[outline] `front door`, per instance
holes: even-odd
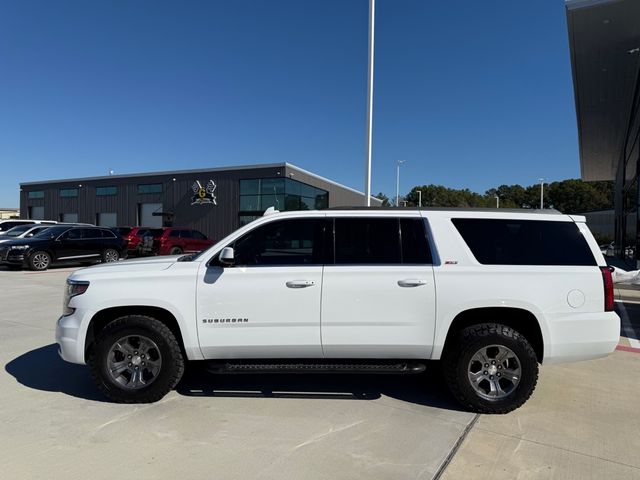
[[[435,289],[432,263],[424,220],[417,215],[413,217],[394,218],[390,217],[363,217],[359,218],[335,217],[335,264],[325,266],[323,283],[321,327],[324,355],[329,358],[405,358],[428,359],[431,353],[435,324]]]
[[[320,217],[314,218],[275,220],[257,227],[228,245],[235,250],[235,266],[222,268],[216,257],[200,268],[197,291],[197,317],[200,346],[205,358],[322,358],[320,335],[320,309],[323,268],[324,221]]]

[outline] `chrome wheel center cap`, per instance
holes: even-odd
[[[488,369],[489,375],[495,375],[497,373],[498,369],[496,365],[491,365]]]
[[[137,366],[141,364],[142,360],[140,356],[134,356],[131,361],[132,364]]]

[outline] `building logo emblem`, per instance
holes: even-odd
[[[217,205],[217,198],[215,192],[217,186],[213,180],[209,180],[205,187],[201,184],[199,180],[196,180],[192,186],[193,193],[191,205],[195,205],[210,204]]]

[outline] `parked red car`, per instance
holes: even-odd
[[[196,230],[182,228],[168,227],[169,228],[148,229],[144,234],[141,246],[142,253],[154,253],[160,255],[177,255],[186,252],[197,252],[205,249],[214,244],[213,240],[209,239],[203,234]],[[148,240],[153,237],[152,243]]]
[[[142,240],[145,234],[149,229],[148,227],[114,227],[112,230],[116,231],[120,235],[121,235],[125,242],[124,249],[125,247],[129,255],[133,255],[139,252],[139,248]]]

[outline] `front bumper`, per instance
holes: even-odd
[[[24,265],[28,251],[20,250],[13,250],[8,247],[0,247],[0,264],[17,265]]]
[[[94,313],[87,310],[76,309],[71,315],[65,316],[61,316],[58,320],[56,325],[55,338],[56,342],[59,346],[59,354],[63,360],[72,363],[81,364],[85,364],[85,342],[88,324]]]

